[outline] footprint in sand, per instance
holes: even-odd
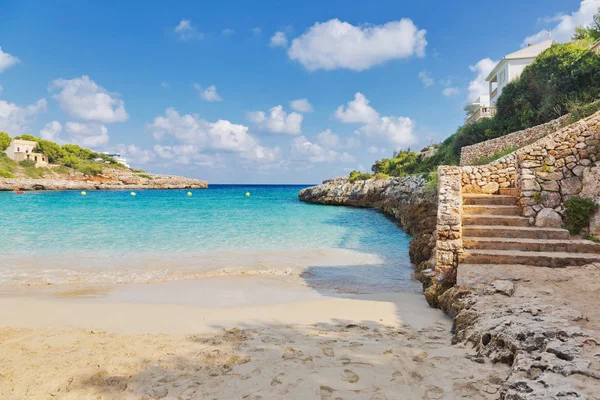
[[[392,375],[392,381],[394,381],[402,377],[403,377],[403,373],[400,371],[395,371]]]
[[[289,359],[301,357],[303,354],[303,352],[297,349],[291,347],[287,347],[289,348],[286,348],[284,353],[282,357],[283,359],[287,360]]]
[[[344,370],[344,372],[342,374],[342,380],[351,383],[355,383],[359,381],[359,376],[350,370]]]
[[[412,359],[413,361],[418,362],[422,362],[428,357],[428,353],[424,351],[417,351],[414,355]]]
[[[334,357],[335,355],[333,349],[329,348],[323,348],[322,351],[323,354],[328,357]]]
[[[336,391],[332,388],[327,386],[320,386],[320,392],[321,398],[327,398],[331,397],[334,391]]]
[[[281,373],[276,376],[277,377],[272,378],[270,385],[272,386],[276,386],[282,384],[282,381],[278,378],[285,376],[285,374]]]
[[[435,386],[430,386],[427,390],[425,394],[425,398],[428,400],[433,400],[442,399],[444,395],[444,391],[442,388]]]

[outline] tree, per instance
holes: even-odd
[[[594,41],[600,39],[600,7],[597,12],[593,17],[593,19],[589,26],[582,26],[576,27],[576,30],[572,38],[573,40],[586,41]]]
[[[4,152],[8,147],[9,146],[12,139],[11,138],[6,132],[0,131],[0,151]]]

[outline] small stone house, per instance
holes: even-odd
[[[34,152],[37,145],[36,141],[31,141],[19,139],[13,139],[8,147],[5,152],[8,157],[16,162],[20,162],[26,160],[31,160],[35,162],[35,166],[37,167],[48,166],[48,159],[46,155],[41,153]]]

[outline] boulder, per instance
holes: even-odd
[[[497,193],[499,189],[499,184],[496,182],[490,182],[480,188],[482,193],[491,194]]]
[[[543,208],[537,215],[535,219],[535,225],[539,227],[549,227],[558,228],[562,226],[563,222],[561,217],[556,211],[551,208]]]
[[[580,193],[582,189],[582,180],[577,177],[571,177],[560,181],[560,191],[562,195],[576,195]]]

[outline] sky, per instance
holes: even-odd
[[[204,179],[211,183],[315,183],[356,170],[368,171],[374,160],[391,156],[394,149],[419,149],[450,136],[464,122],[464,105],[488,90],[484,79],[502,56],[549,37],[562,43],[569,40],[576,26],[589,24],[600,5],[600,0],[505,0],[502,7],[487,7],[479,1],[442,2],[438,0],[404,1],[238,1],[83,1],[1,0],[0,7],[0,130],[14,136],[26,133],[62,143],[75,143],[99,151],[120,152],[134,168]]]

